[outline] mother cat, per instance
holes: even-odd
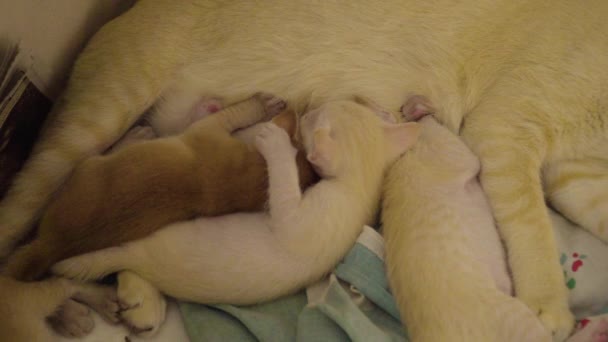
[[[507,246],[517,296],[533,309],[558,341],[566,337],[573,325],[549,219],[544,203],[543,184],[553,205],[571,219],[606,240],[608,220],[608,58],[607,22],[608,1],[590,0],[582,4],[567,0],[469,0],[461,1],[435,0],[339,1],[280,0],[250,1],[198,0],[178,2],[170,0],[140,0],[130,11],[104,26],[90,42],[77,61],[67,87],[35,151],[0,206],[0,254],[4,257],[30,228],[47,202],[78,161],[108,147],[149,107],[157,103],[157,108],[170,120],[182,104],[187,109],[203,93],[220,94],[229,102],[244,98],[259,90],[273,93],[302,108],[309,103],[314,107],[327,100],[344,98],[356,93],[368,95],[384,107],[396,111],[407,91],[427,94],[442,115],[439,119],[452,130],[460,132],[482,163],[481,181],[488,194],[499,227]],[[577,193],[577,185],[595,183],[592,193]]]

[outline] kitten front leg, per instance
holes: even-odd
[[[272,122],[264,124],[255,140],[255,145],[267,162],[269,185],[269,206],[271,221],[275,224],[279,226],[288,222],[297,211],[302,197],[302,193],[300,187],[297,165],[295,159],[297,151],[293,146],[287,133]]]
[[[488,196],[500,232],[505,242],[517,297],[525,302],[539,317],[547,329],[551,331],[556,341],[563,341],[569,334],[573,327],[574,320],[568,306],[568,294],[559,262],[556,242],[544,200],[540,176],[540,167],[543,154],[543,141],[541,132],[523,129],[519,126],[510,124],[514,116],[507,117],[503,122],[496,113],[486,114],[473,113],[468,117],[463,131],[463,135],[471,148],[479,157],[482,165],[480,179],[482,185]]]
[[[216,114],[213,118],[217,120],[225,127],[228,132],[233,132],[239,129],[245,128],[261,121],[272,117],[276,115],[286,108],[286,103],[281,99],[271,94],[265,93],[257,93],[249,99],[232,106],[230,106]]]

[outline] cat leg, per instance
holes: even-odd
[[[534,130],[533,125],[513,125],[517,112],[502,116],[496,105],[499,101],[494,101],[487,111],[494,110],[490,113],[484,112],[482,104],[466,118],[463,135],[471,148],[478,156],[482,165],[480,178],[483,188],[487,194],[501,235],[505,242],[517,297],[522,300],[537,314],[547,329],[551,331],[556,341],[562,341],[568,336],[574,325],[574,319],[568,307],[568,295],[558,257],[557,247],[550,220],[545,204],[541,183],[540,170],[545,144],[542,133]]]
[[[608,243],[608,160],[590,159],[567,160],[554,163],[546,167],[543,174],[546,194],[552,206],[569,219],[584,228],[603,241]]]
[[[301,201],[302,195],[301,189],[299,183],[299,177],[295,159],[297,152],[285,130],[270,122],[265,124],[261,127],[258,135],[255,140],[255,145],[266,161],[268,170],[269,188],[269,208],[272,227],[281,227],[293,220]]]
[[[6,195],[0,204],[0,259],[6,257],[34,224],[52,195],[69,175],[75,165],[87,157],[104,151],[126,131],[156,99],[175,74],[175,70],[188,56],[184,54],[175,53],[166,47],[174,45],[187,45],[185,32],[195,25],[195,21],[189,20],[188,13],[167,11],[161,19],[155,13],[158,2],[139,2],[130,10],[105,25],[91,39],[76,61],[66,88],[49,117],[38,141],[35,145],[31,155],[13,181]],[[153,44],[133,33],[134,28],[155,36]],[[167,30],[167,26],[180,27],[180,30]]]
[[[165,319],[166,311],[166,302],[164,296],[151,284],[146,280],[131,271],[123,271],[118,274],[118,297],[123,308],[120,314],[123,322],[129,327],[131,331],[141,337],[149,337],[154,335]]]
[[[81,283],[76,285],[78,289],[74,296],[72,298],[77,301],[86,305],[94,310],[106,321],[112,324],[116,324],[120,321],[119,317],[120,307],[116,289],[110,286],[104,286],[93,283]]]

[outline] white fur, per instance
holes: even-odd
[[[430,115],[419,120],[423,132],[417,145],[395,165],[404,171],[404,176],[396,181],[400,186],[386,190],[387,207],[399,200],[402,212],[383,212],[383,230],[389,246],[398,245],[399,249],[387,249],[390,285],[401,290],[395,293],[403,318],[413,341],[531,341],[550,341],[550,335],[532,311],[522,302],[511,296],[512,286],[505,253],[486,197],[478,181],[479,161],[460,139],[440,124]]]

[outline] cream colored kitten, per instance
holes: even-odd
[[[295,152],[286,133],[273,124],[266,124],[256,140],[256,145],[268,163],[269,183],[269,213],[242,213],[211,218],[203,218],[171,225],[142,240],[65,260],[55,265],[52,269],[57,273],[80,279],[96,279],[110,273],[122,270],[131,270],[165,293],[179,299],[203,303],[253,304],[291,293],[318,279],[331,270],[352,246],[364,225],[373,221],[377,210],[383,176],[387,167],[416,140],[419,131],[416,123],[388,124],[376,117],[371,109],[349,101],[338,101],[329,103],[301,117],[301,135],[309,159],[323,176],[321,181],[303,193],[300,189],[295,161]]]
[[[419,120],[423,132],[416,146],[394,166],[404,169],[403,177],[397,180],[401,187],[385,188],[386,206],[402,206],[401,212],[390,211],[383,214],[383,232],[388,243],[400,247],[388,249],[387,262],[393,262],[389,272],[392,287],[411,338],[415,341],[550,341],[550,336],[529,308],[511,295],[511,279],[507,270],[506,257],[485,195],[478,181],[479,161],[459,138],[441,125],[431,116],[433,110],[427,98],[417,95],[409,98],[402,110],[406,120]],[[571,337],[567,341],[603,342],[608,330],[608,321],[587,327]],[[552,212],[552,223],[560,239],[581,240],[582,236],[570,237],[566,229],[576,229]],[[592,289],[603,285],[600,278],[585,284],[591,297],[602,291]],[[583,298],[570,298],[570,305],[589,305],[588,297],[578,295]],[[596,248],[593,241],[586,248]]]
[[[565,339],[573,325],[549,219],[545,209],[541,179],[545,182],[550,200],[575,222],[605,238],[608,199],[608,130],[606,109],[608,105],[608,46],[606,42],[608,1],[592,0],[582,3],[565,0],[505,0],[453,1],[392,0],[373,2],[360,0],[315,2],[301,0],[233,1],[197,0],[177,3],[170,0],[138,1],[132,9],[103,27],[91,40],[76,63],[64,95],[31,157],[0,206],[0,255],[8,255],[17,240],[28,231],[51,196],[79,161],[110,146],[142,113],[162,96],[167,109],[193,94],[221,94],[230,103],[261,90],[271,92],[300,108],[358,94],[367,94],[385,108],[397,110],[407,92],[427,93],[441,114],[438,119],[455,133],[462,127],[467,143],[481,160],[481,178],[509,253],[516,294],[536,313],[558,341]],[[594,197],[576,192],[579,183],[593,183]],[[401,210],[397,205],[386,210]]]
[[[460,139],[433,118],[427,100],[420,96],[412,96],[402,108],[407,119],[421,120],[422,133],[418,143],[394,165],[402,172],[390,172],[388,184],[394,185],[385,189],[384,207],[400,207],[401,211],[383,210],[383,233],[387,242],[387,259],[389,280],[411,339],[418,342],[453,341],[519,341],[551,341],[550,335],[532,311],[522,302],[511,296],[511,279],[507,270],[506,257],[486,198],[477,178],[480,166],[479,161]]]

